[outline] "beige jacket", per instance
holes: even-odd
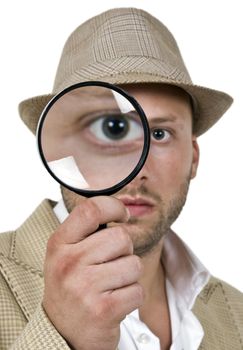
[[[0,346],[0,350],[11,349],[39,350],[48,349],[69,349],[68,345],[55,329],[46,316],[41,306],[43,287],[43,279],[42,270],[47,240],[50,235],[58,225],[58,221],[52,210],[53,203],[45,200],[22,226],[17,231],[0,234]],[[243,294],[218,279],[212,278],[197,299],[193,311],[203,326],[205,334],[200,350],[243,350]]]

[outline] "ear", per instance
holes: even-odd
[[[191,175],[191,179],[195,178],[197,173],[197,168],[198,168],[200,152],[199,147],[197,140],[197,138],[194,134],[192,137],[192,145],[193,149],[192,162]]]

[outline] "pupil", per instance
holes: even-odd
[[[102,129],[105,135],[109,138],[113,140],[119,140],[125,137],[127,134],[129,130],[129,128],[128,121],[123,117],[112,117],[112,116],[107,118],[103,121],[102,128]]]
[[[153,131],[153,135],[154,139],[159,140],[163,139],[164,137],[164,130],[162,129],[156,129],[154,130]]]

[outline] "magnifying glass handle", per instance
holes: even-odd
[[[107,224],[103,224],[99,225],[99,227],[96,232],[97,232],[103,229],[107,228]]]

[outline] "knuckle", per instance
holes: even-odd
[[[45,262],[46,270],[51,271],[55,280],[59,280],[60,282],[73,274],[77,273],[78,266],[80,265],[80,256],[68,246],[67,245],[63,245],[60,247],[59,245],[58,249],[55,249],[55,254],[52,254],[52,256],[47,256]],[[51,246],[54,243],[50,243]]]
[[[95,210],[95,209],[92,203],[91,203],[86,199],[79,204],[78,204],[76,208],[75,208],[78,213],[79,217],[88,220],[93,214]]]
[[[133,248],[133,244],[131,239],[128,233],[124,227],[118,226],[116,228],[115,236],[116,234],[116,239],[119,240],[120,245],[125,248],[131,249]]]
[[[97,289],[95,288],[97,281],[96,274],[94,270],[95,269],[90,266],[87,266],[83,268],[81,274],[80,289],[82,290],[82,294],[85,295],[91,291],[89,290],[93,290]]]
[[[53,233],[48,240],[47,243],[46,249],[48,254],[51,255],[52,255],[58,250],[60,243],[58,239],[58,231],[57,231]]]
[[[88,199],[86,199],[80,204],[76,207],[78,212],[79,217],[83,220],[94,225],[95,228],[98,228],[100,222],[101,212],[98,206],[92,201]]]
[[[71,273],[67,275],[62,278],[58,278],[62,281],[62,287],[65,292],[66,297],[68,295],[73,301],[77,302],[81,305],[88,311],[90,311],[94,305],[92,301],[93,292],[95,291],[95,279],[92,275],[88,268],[82,268],[78,270],[76,269],[71,271]],[[64,269],[68,268],[65,265]]]
[[[60,252],[58,256],[53,263],[53,268],[55,273],[56,279],[62,280],[63,279],[70,275],[74,269],[75,266],[77,261],[76,261],[75,257],[70,254],[66,254],[65,252]]]
[[[103,296],[97,305],[95,309],[95,315],[96,319],[102,322],[107,320],[113,318],[116,312],[117,306],[117,304],[113,297],[112,299],[112,297],[110,293],[109,295]]]

